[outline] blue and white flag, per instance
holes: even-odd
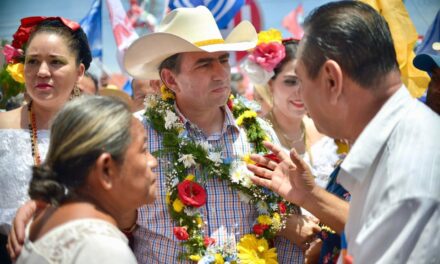
[[[416,54],[424,53],[433,54],[438,54],[438,52],[433,49],[432,45],[436,42],[440,42],[440,10],[439,10],[433,22],[427,31],[421,44],[417,47]]]
[[[93,58],[97,58],[102,61],[102,11],[101,13],[102,5],[102,0],[95,0],[93,3],[91,8],[86,16],[82,20],[81,18],[80,24],[87,36],[92,55]]]
[[[244,4],[246,0],[170,0],[169,4],[169,8],[173,9],[181,7],[196,7],[201,5],[205,6],[210,10],[214,17],[216,21],[219,28],[223,29],[227,28],[228,24],[234,17],[240,9]]]

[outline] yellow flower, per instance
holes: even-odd
[[[24,83],[24,74],[23,76],[24,71],[24,67],[23,63],[16,63],[14,64],[8,64],[6,70],[16,82],[23,83]]]
[[[160,87],[162,100],[166,101],[166,100],[170,99],[174,99],[175,98],[173,93],[164,85],[163,85]]]
[[[193,174],[188,174],[188,176],[184,179],[186,180],[193,181],[195,177]]]
[[[274,248],[269,248],[269,245],[266,239],[262,238],[260,239],[256,238],[256,236],[251,234],[247,234],[241,238],[237,246],[238,252],[238,256],[241,262],[239,263],[248,264],[278,264],[276,249]]]
[[[166,204],[169,205],[170,203],[170,194],[168,191],[166,194],[165,201],[166,199]]]
[[[243,156],[242,159],[246,164],[255,164],[255,162],[250,158],[250,154],[247,154]]]
[[[258,41],[257,45],[261,44],[262,43],[266,43],[275,42],[282,43],[282,36],[281,32],[275,29],[272,28],[266,31],[261,31],[258,35]]]
[[[218,264],[224,264],[224,260],[221,254],[217,253],[215,255],[215,262],[213,263]]]
[[[198,261],[202,258],[201,257],[200,255],[191,255],[190,254],[189,259],[194,261]]]
[[[181,201],[181,200],[177,198],[173,203],[173,207],[174,211],[178,212],[178,213],[182,211],[184,207],[184,205]]]
[[[235,98],[233,94],[230,94],[229,99],[233,100]]]
[[[271,225],[272,223],[272,218],[271,220],[270,216],[266,215],[260,215],[257,219],[258,223],[262,224]]]
[[[196,220],[198,226],[200,229],[203,225],[203,221],[201,217],[197,217]]]
[[[257,113],[255,111],[249,110],[247,110],[241,114],[236,120],[237,125],[240,126],[241,126],[245,118],[246,119],[255,118],[257,117]]]
[[[277,231],[281,229],[282,225],[281,224],[281,218],[279,214],[278,213],[274,213],[272,220],[272,224],[271,228],[274,230],[278,230]]]

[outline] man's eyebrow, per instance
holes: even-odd
[[[217,58],[210,58],[212,57],[202,58],[198,59],[195,64],[199,64],[208,63],[218,59],[218,60],[229,59],[230,56],[229,53],[226,53],[221,55]]]

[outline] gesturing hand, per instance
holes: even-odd
[[[287,200],[300,206],[303,204],[307,196],[315,187],[314,179],[307,164],[299,156],[293,148],[290,153],[290,158],[280,147],[276,146],[269,142],[264,142],[264,146],[279,158],[280,162],[278,163],[266,157],[255,154],[251,155],[251,159],[264,167],[253,165],[248,165],[248,169],[253,172],[256,176],[251,176],[251,180],[256,184],[266,187],[277,193]]]

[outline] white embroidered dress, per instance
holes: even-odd
[[[29,199],[28,194],[28,188],[30,180],[32,176],[32,172],[31,168],[34,164],[32,153],[31,140],[29,130],[25,129],[0,129],[0,234],[6,235],[9,231],[12,219],[14,218],[16,211],[21,205]],[[48,130],[39,130],[37,134],[38,149],[42,161],[46,156],[50,138]]]

